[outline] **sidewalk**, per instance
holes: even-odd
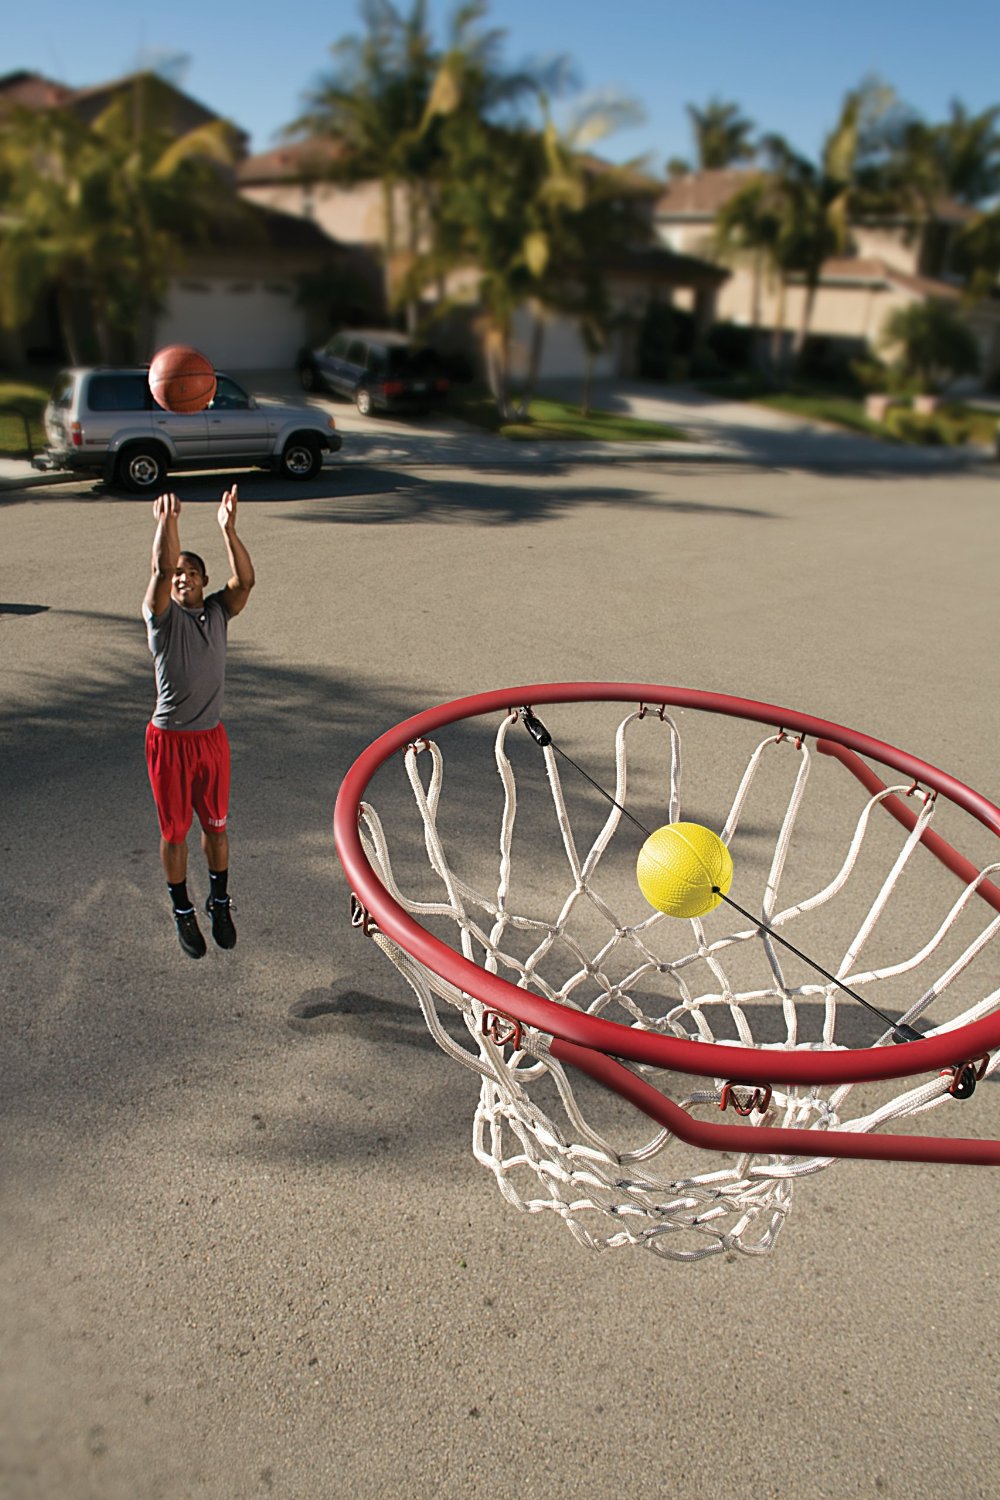
[[[636,383],[613,382],[595,393],[595,405],[674,426],[688,434],[687,442],[510,441],[442,414],[409,423],[386,417],[361,418],[350,404],[321,396],[305,397],[288,371],[237,372],[245,387],[264,397],[319,407],[333,414],[345,444],[329,467],[365,465],[412,468],[453,467],[508,469],[607,463],[731,464],[768,468],[852,472],[932,472],[994,462],[990,449],[971,446],[950,449],[905,447],[749,404],[722,401],[685,387],[657,387]],[[26,460],[0,458],[0,491],[81,481],[78,475],[36,472]]]

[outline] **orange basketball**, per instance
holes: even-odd
[[[148,381],[152,394],[161,407],[177,413],[194,413],[204,410],[215,395],[216,379],[212,363],[193,346],[171,345],[160,350],[150,364]]]

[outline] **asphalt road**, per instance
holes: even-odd
[[[4,564],[0,621],[4,881],[0,1335],[0,1491],[7,1500],[243,1500],[250,1496],[554,1500],[596,1494],[748,1497],[994,1496],[1000,1449],[996,1246],[1000,1175],[987,1169],[843,1164],[804,1182],[772,1257],[671,1265],[644,1251],[585,1252],[558,1224],[517,1214],[469,1152],[475,1083],[433,1046],[403,981],[347,921],[347,886],[334,857],[329,819],[342,773],[371,737],[418,708],[481,688],[563,679],[662,681],[759,697],[853,725],[910,750],[999,800],[996,648],[997,477],[991,472],[778,471],[746,463],[521,463],[515,469],[348,466],[303,489],[251,474],[241,481],[240,530],[257,564],[258,590],[231,632],[227,720],[233,745],[232,876],[240,944],[193,964],[177,948],[157,860],[156,826],[141,753],[153,678],[138,614],[153,528],[149,505],[69,485],[0,496]],[[182,481],[182,535],[221,580],[224,558],[214,519],[219,481]],[[985,1084],[969,1104],[980,1132],[1000,1135],[1000,1088]],[[199,854],[192,850],[193,890],[205,896]]]

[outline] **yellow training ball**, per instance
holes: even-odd
[[[643,895],[654,908],[673,916],[684,918],[700,917],[714,909],[729,890],[733,876],[733,864],[728,848],[714,831],[696,823],[678,822],[663,826],[651,833],[641,848],[637,862],[637,880]]]

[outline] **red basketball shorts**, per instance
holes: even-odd
[[[211,834],[226,829],[230,783],[230,752],[228,739],[223,724],[204,731],[163,730],[150,723],[146,731],[146,756],[148,772],[163,839],[171,843],[183,843],[191,826],[193,813],[197,813],[202,828]]]

